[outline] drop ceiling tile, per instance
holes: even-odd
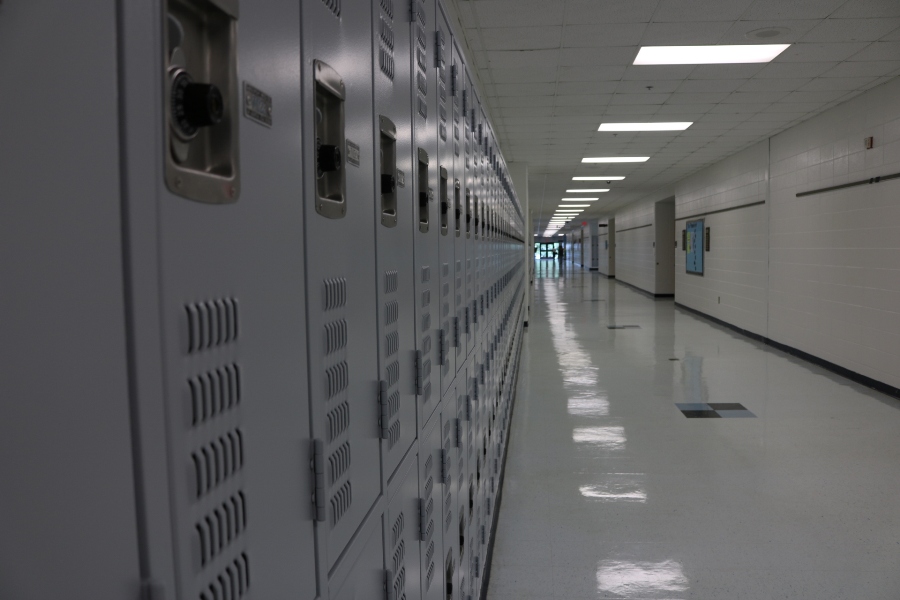
[[[569,0],[566,5],[566,12],[565,19],[567,24],[645,23],[650,21],[657,6],[659,0],[605,0],[601,2],[594,0]]]
[[[480,33],[486,50],[514,50],[537,49],[555,49],[559,47],[563,28],[559,26],[548,26],[546,27],[521,27],[489,28],[481,29]]]
[[[601,66],[596,68],[582,67],[559,67],[558,81],[619,81],[625,72],[626,67],[618,66]]]
[[[560,49],[559,64],[565,66],[586,66],[609,65],[632,65],[640,46],[634,46],[621,46],[594,48],[590,47],[566,48]]]
[[[484,70],[479,71],[482,81],[492,81],[496,83],[520,83],[551,82],[555,81],[557,76],[557,68],[553,67],[546,68],[526,68],[504,69],[492,69],[488,72]]]
[[[620,23],[618,24],[567,25],[563,28],[562,46],[566,48],[591,47],[635,46],[641,43],[641,38],[647,25],[643,23]]]
[[[840,90],[824,90],[820,91],[799,91],[793,92],[784,97],[781,101],[789,103],[794,102],[812,103],[813,102],[827,103],[836,100],[846,94],[846,91]]]
[[[647,93],[641,94],[627,94],[615,93],[611,99],[610,104],[615,105],[630,104],[634,105],[643,104],[651,104],[662,105],[673,95],[668,93],[660,94]]]
[[[689,93],[675,92],[670,98],[667,104],[671,105],[680,104],[692,104],[696,103],[703,104],[715,104],[721,102],[729,96],[728,92],[705,93]]]
[[[612,94],[595,94],[577,95],[574,94],[570,95],[562,95],[556,97],[555,106],[587,106],[604,107],[609,104],[613,96]]]
[[[553,114],[562,116],[583,115],[597,116],[598,121],[606,111],[607,107],[603,105],[583,106],[585,105],[578,105],[574,106],[556,106]]]
[[[550,95],[544,95],[540,96],[534,95],[527,95],[525,96],[507,96],[491,98],[491,105],[500,108],[504,108],[528,106],[553,106],[557,97]]]
[[[765,65],[761,64],[736,64],[732,65],[700,65],[692,67],[687,79],[748,79],[759,73]]]
[[[858,53],[849,58],[850,61],[872,61],[897,60],[900,56],[900,41],[894,41],[890,42],[877,42],[873,43]],[[898,5],[900,5],[900,0],[898,0]]]
[[[900,41],[900,27],[890,33],[882,37],[880,41]]]
[[[645,46],[668,45],[693,45],[716,44],[731,26],[731,22],[716,22],[655,23],[648,24],[640,43]]]
[[[657,114],[664,115],[702,115],[707,113],[715,107],[715,104],[692,103],[692,104],[668,104],[661,106]]]
[[[645,80],[643,81],[621,81],[615,91],[618,93],[629,94],[641,94],[648,93],[652,94],[661,93],[671,93],[678,89],[682,82],[681,80]]]
[[[723,102],[729,104],[749,104],[753,103],[760,104],[764,103],[767,104],[778,101],[786,96],[786,92],[780,91],[767,91],[763,92],[736,92],[731,94]]]
[[[692,80],[688,79],[683,81],[678,88],[678,93],[700,93],[723,92],[733,92],[747,80],[739,79],[724,79],[720,80],[710,79],[702,79]]]
[[[868,46],[870,42],[812,43],[801,43],[793,44],[777,57],[774,63],[812,62],[843,61],[856,54]]]
[[[686,78],[691,74],[695,67],[691,65],[642,65],[636,66],[632,65],[627,67],[624,74],[621,78],[624,80],[641,81],[658,79],[659,80],[665,80],[682,79]]]
[[[812,81],[812,78],[794,78],[790,79],[750,79],[739,88],[739,91],[748,92],[781,91],[786,92],[793,91]]]
[[[775,113],[767,110],[751,116],[747,121],[779,123],[786,123],[804,117],[805,113],[796,112],[790,113]]]
[[[556,86],[556,93],[560,95],[572,94],[614,93],[619,85],[619,81],[576,81],[574,82],[559,82]]]
[[[900,17],[900,4],[894,0],[855,0],[846,4],[831,15],[831,18],[867,18],[890,17]]]
[[[556,91],[556,84],[551,82],[545,83],[504,84],[493,84],[494,91],[497,96],[511,96],[534,95],[553,95]]]
[[[661,0],[653,17],[653,21],[657,23],[666,22],[705,21],[734,21],[740,18],[754,0]]]
[[[522,50],[490,51],[486,52],[489,62],[490,69],[501,68],[539,68],[556,67],[559,60],[559,50],[546,50]]]
[[[878,77],[894,73],[900,66],[900,60],[892,61],[866,61],[852,62],[848,61],[840,64],[822,74],[823,77],[857,77],[874,76]]]
[[[717,113],[747,114],[751,115],[760,112],[770,106],[770,104],[764,103],[738,104],[722,103],[713,107],[710,112]]]
[[[748,115],[744,114],[722,113],[708,113],[699,118],[699,121],[704,121],[722,123],[736,123],[747,119]]]
[[[782,19],[815,19],[826,18],[845,2],[845,0],[756,0],[742,16],[742,19],[751,20]]]
[[[815,77],[820,75],[836,66],[838,62],[804,63],[772,63],[765,65],[755,77],[760,79],[775,78],[806,78]]]
[[[618,105],[614,106],[610,105],[604,109],[604,114],[609,115],[651,115],[656,114],[660,107],[656,105]]]
[[[822,21],[822,19],[789,19],[770,20],[743,20],[735,22],[718,42],[722,44],[738,44],[761,43],[790,43],[797,42],[804,35]],[[763,29],[768,29],[773,27],[784,28],[790,31],[776,37],[765,40],[747,37],[747,33]]]
[[[900,25],[900,18],[874,18],[872,19],[828,19],[815,27],[803,37],[802,41],[806,42],[867,41],[875,41],[892,31]]]
[[[809,113],[817,110],[822,107],[822,103],[814,102],[810,103],[794,102],[792,103],[776,103],[767,108],[767,112],[774,113],[784,112],[785,113],[798,113],[796,112]]]
[[[507,27],[530,26],[561,25],[565,4],[564,0],[480,0],[475,3],[475,10],[478,23],[481,27]]]

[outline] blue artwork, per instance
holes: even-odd
[[[696,274],[703,275],[704,271],[704,220],[688,221],[686,227],[685,254],[686,252],[686,272]]]

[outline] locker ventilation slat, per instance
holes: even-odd
[[[200,498],[210,492],[229,479],[243,467],[243,435],[239,428],[222,435],[194,451],[191,456],[194,469],[196,489],[196,497]]]
[[[390,294],[395,293],[398,289],[398,271],[389,271],[385,273],[385,282],[384,286],[386,294]]]
[[[402,539],[402,534],[404,530],[405,526],[404,518],[402,512],[397,518],[394,523],[392,527],[392,546],[395,548]]]
[[[325,324],[324,329],[324,334],[325,352],[327,356],[344,348],[347,343],[347,323],[345,319],[341,319],[336,321]]]
[[[380,4],[382,9],[389,18],[393,19],[394,15],[394,4],[393,0],[380,0]]]
[[[238,539],[246,527],[246,513],[245,498],[243,492],[238,492],[214,508],[195,524],[196,550],[198,568],[202,569],[220,555]]]
[[[327,416],[329,437],[329,442],[332,442],[339,438],[349,427],[350,415],[349,403],[345,401],[340,404],[328,412]]]
[[[242,553],[225,567],[221,574],[216,577],[199,595],[199,600],[238,600],[247,596],[249,592],[249,562],[246,554]]]
[[[334,451],[328,458],[329,463],[330,485],[334,485],[348,472],[351,461],[351,457],[350,442],[345,442]]]
[[[328,311],[336,309],[345,306],[347,297],[346,280],[343,278],[336,278],[332,279],[325,279],[323,287],[323,310]]]
[[[386,367],[387,382],[389,387],[393,387],[399,380],[399,362],[395,360]]]
[[[391,332],[385,336],[386,356],[392,356],[399,351],[399,336],[398,332]]]
[[[345,360],[326,369],[326,391],[329,399],[333,398],[347,388],[349,384],[349,367]]]
[[[347,481],[335,492],[330,501],[331,507],[331,523],[332,527],[336,526],[339,521],[349,509],[352,501],[352,493],[351,482]]]
[[[399,317],[399,302],[395,300],[385,303],[385,322],[386,326],[392,325],[398,321]]]
[[[341,13],[341,0],[322,0],[323,4],[337,17],[340,17]]]
[[[401,426],[399,420],[391,425],[388,431],[388,448],[392,449],[399,440],[401,435]]]
[[[185,329],[185,345],[187,352],[191,354],[218,347],[235,342],[239,334],[239,328],[238,301],[233,298],[221,298],[219,299],[192,303],[185,305],[186,324]]]
[[[236,407],[240,402],[241,395],[240,388],[240,370],[237,364],[232,363],[214,369],[188,379],[188,412],[191,425],[195,427],[212,419]]]

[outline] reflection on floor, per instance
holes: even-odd
[[[630,599],[898,599],[900,592],[900,403],[675,308],[671,299],[653,300],[599,274],[549,261],[536,261],[535,297],[524,352],[490,582],[488,600],[625,598]],[[756,418],[686,420],[684,411]],[[607,329],[609,324],[635,324],[641,328]]]

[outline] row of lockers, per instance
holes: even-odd
[[[460,43],[440,1],[334,0],[155,0],[143,3],[33,1],[0,6],[0,77],[18,92],[0,97],[3,262],[1,295],[4,417],[0,422],[0,510],[10,517],[0,532],[0,597],[17,600],[72,595],[96,598],[227,600],[245,598],[474,600],[482,594],[514,394],[527,288],[522,210]],[[21,52],[34,39],[43,39],[41,51]]]

